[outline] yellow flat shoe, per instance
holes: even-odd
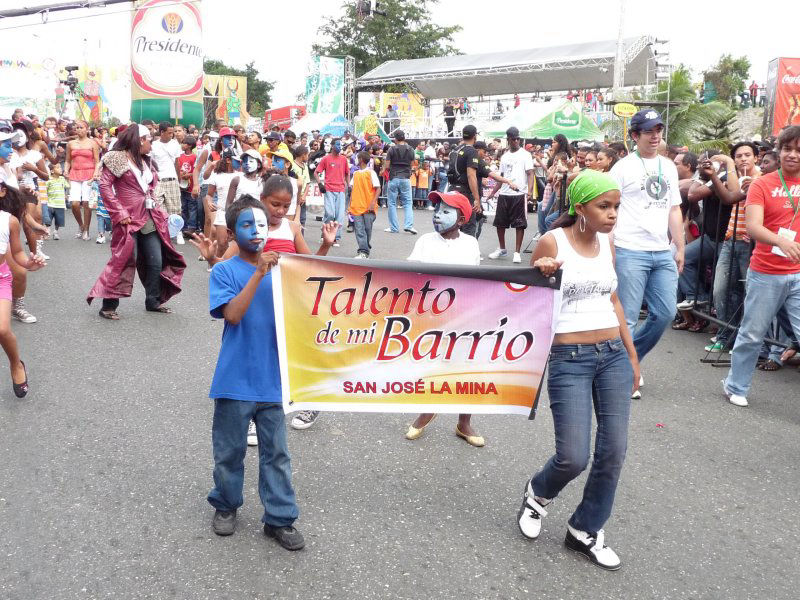
[[[423,427],[417,428],[410,424],[405,436],[405,438],[409,440],[415,440],[419,438],[424,433],[424,429],[435,419],[436,415],[434,415]]]
[[[483,436],[472,436],[464,434],[457,425],[455,432],[457,436],[465,440],[469,444],[475,447],[482,447],[486,444]]]

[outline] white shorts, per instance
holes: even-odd
[[[70,203],[75,202],[86,202],[92,204],[92,181],[70,181],[70,187],[68,200]]]
[[[215,216],[213,224],[215,226],[221,226],[226,227],[225,209],[218,207],[215,213]]]

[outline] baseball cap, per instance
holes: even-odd
[[[631,117],[630,128],[633,131],[645,131],[650,130],[659,125],[664,125],[660,115],[658,112],[651,108],[646,108],[636,113]]]
[[[218,139],[220,136],[218,132],[212,130],[208,132],[209,139]]]
[[[279,133],[275,131],[271,131],[271,132],[267,134],[266,139],[269,140],[273,140],[282,141],[282,137],[281,137],[280,133]]]
[[[0,119],[0,142],[8,140],[11,140],[12,142],[16,141],[20,134],[19,130],[14,128],[10,120],[6,119]]]
[[[394,132],[392,137],[396,140],[400,141],[404,141],[406,139],[405,134],[403,130],[398,129]]]
[[[525,150],[530,151],[531,151],[534,149],[534,145],[530,143],[529,143],[525,145]]]
[[[462,137],[465,139],[469,139],[474,137],[478,134],[477,128],[473,125],[466,125],[462,130]]]
[[[456,192],[441,193],[437,191],[433,191],[428,194],[428,199],[436,203],[443,201],[450,206],[459,209],[464,216],[465,220],[469,221],[472,215],[472,207],[469,201],[463,194]]]
[[[256,150],[251,148],[245,152],[241,155],[242,157],[247,156],[251,157],[255,159],[260,163],[264,162],[263,161],[263,158],[260,153]]]
[[[221,137],[228,136],[234,136],[235,134],[234,130],[232,128],[228,127],[222,127],[219,132],[219,136]]]
[[[513,126],[507,129],[506,133],[506,137],[512,139],[516,139],[520,137],[520,133],[518,128]]]

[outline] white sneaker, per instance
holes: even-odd
[[[518,264],[522,262],[520,253],[516,252],[514,252],[512,262]]]
[[[83,236],[83,231],[80,231],[74,235],[75,239],[81,239]]]
[[[182,233],[183,232],[178,232],[176,236],[176,241],[178,245],[184,245],[185,243],[184,237]]]
[[[736,394],[732,394],[727,388],[725,384],[725,380],[721,380],[722,387],[724,392],[730,403],[740,407],[744,407],[748,406],[748,402],[745,396],[743,396]]]
[[[518,525],[521,532],[527,539],[537,539],[540,533],[541,529],[542,518],[547,516],[547,512],[542,504],[535,498],[530,481],[528,481],[523,497],[522,504],[518,512]]]
[[[104,234],[100,234],[97,236],[96,243],[97,244],[104,244],[106,241]]]
[[[638,388],[636,391],[632,393],[631,398],[632,399],[641,399],[642,397],[641,391]]]
[[[12,301],[12,317],[23,323],[29,324],[37,322],[37,318],[28,312],[25,308],[24,299],[19,298]]]
[[[436,209],[432,206],[428,206],[427,208],[426,206],[426,210],[430,211],[434,211]]]
[[[58,231],[59,230],[55,230],[53,234],[53,239],[55,240],[59,240],[60,238]]]
[[[687,310],[692,308],[694,304],[694,300],[688,300],[688,299],[676,304],[676,308],[679,310]]]
[[[594,537],[586,532],[578,530],[569,525],[565,540],[565,545],[570,549],[583,555],[593,563],[607,570],[618,570],[621,566],[621,561],[615,552],[610,548],[604,544],[604,532],[601,528]]]
[[[360,252],[356,254],[354,258],[357,259],[366,259],[369,257],[365,254]]]
[[[502,249],[498,248],[497,249],[489,254],[488,253],[488,258],[491,259],[495,260],[501,257],[506,257],[508,253],[506,249]]]
[[[319,411],[306,410],[299,412],[290,422],[292,429],[301,430],[307,429],[313,425],[319,415]]]
[[[257,446],[258,443],[255,423],[251,420],[249,424],[247,436],[247,446]]]
[[[393,233],[397,233],[399,231],[395,230],[394,230],[390,227],[388,227],[383,230],[385,232]]]
[[[640,388],[644,386],[644,380],[642,375],[640,375],[639,382],[639,386]]]
[[[88,241],[90,238],[88,231],[84,231],[81,236],[81,239],[85,241]]]

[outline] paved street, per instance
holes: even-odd
[[[510,416],[475,417],[474,424],[487,440],[485,449],[472,448],[454,436],[455,415],[441,415],[416,443],[402,438],[410,414],[324,414],[310,431],[288,433],[306,550],[290,554],[262,534],[256,482],[257,453],[248,453],[244,503],[235,536],[219,539],[211,530],[212,509],[205,499],[211,485],[210,402],[207,395],[223,325],[207,315],[207,270],[190,245],[183,247],[189,263],[182,293],[170,303],[175,315],[145,313],[142,286],[137,280],[134,297],[121,303],[119,323],[100,319],[84,298],[108,257],[109,247],[73,239],[74,223],[70,217],[64,239],[45,244],[52,258],[47,269],[30,275],[26,306],[40,321],[34,325],[13,324],[30,377],[31,393],[22,401],[13,396],[6,366],[0,373],[0,599],[9,600],[96,598],[134,599],[511,598],[796,598],[800,585],[798,512],[800,428],[800,374],[795,367],[756,375],[750,408],[734,408],[721,394],[719,381],[726,371],[698,363],[709,336],[670,331],[644,363],[644,399],[633,404],[628,456],[606,538],[625,563],[621,571],[608,574],[563,548],[564,526],[581,493],[585,473],[553,504],[539,540],[530,543],[519,534],[515,519],[525,481],[553,452],[553,430],[545,394],[536,422]],[[407,234],[387,234],[384,208],[375,225],[373,258],[405,259],[415,239]],[[484,256],[497,245],[493,227],[487,226],[480,242]],[[345,233],[343,245],[331,254],[352,257],[355,253],[354,235]],[[415,211],[419,233],[431,231],[430,212]],[[320,224],[310,216],[307,237],[315,248]]]

